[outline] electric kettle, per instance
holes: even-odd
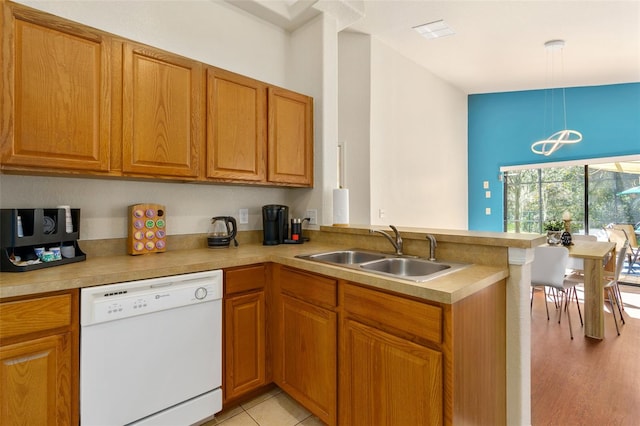
[[[233,217],[227,216],[220,216],[211,218],[211,223],[207,239],[208,247],[214,248],[228,247],[232,239],[236,248],[239,244],[235,238],[237,233],[237,226],[236,221]]]

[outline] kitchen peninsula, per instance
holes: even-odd
[[[350,388],[349,374],[344,374],[344,356],[359,356],[357,342],[367,341],[374,348],[383,343],[415,353],[415,349],[427,352],[428,366],[418,366],[429,378],[440,377],[443,382],[441,394],[431,394],[427,397],[441,401],[442,423],[451,424],[489,420],[494,424],[510,424],[509,418],[529,409],[529,346],[528,280],[533,247],[544,242],[544,236],[430,229],[400,228],[408,254],[425,257],[429,249],[426,234],[433,234],[438,241],[437,256],[438,260],[474,264],[467,268],[420,284],[298,259],[295,255],[357,247],[372,250],[390,252],[390,245],[385,239],[369,234],[369,227],[351,227],[345,228],[321,227],[320,231],[311,233],[311,242],[302,245],[264,247],[259,242],[259,233],[251,232],[241,235],[239,249],[210,250],[203,247],[205,239],[200,236],[178,251],[179,243],[168,240],[174,249],[162,254],[134,257],[114,252],[109,256],[96,256],[92,249],[96,241],[80,242],[88,255],[87,261],[33,272],[1,274],[0,296],[4,302],[56,291],[74,291],[81,287],[213,269],[229,270],[250,265],[264,264],[269,275],[266,302],[275,304],[266,323],[278,323],[278,315],[286,315],[290,308],[307,307],[312,312],[326,314],[342,332],[336,335],[351,335],[351,341],[337,340],[334,344],[343,354],[337,367],[335,399],[327,406],[313,399],[315,392],[300,388],[282,368],[284,355],[274,354],[273,381],[329,424],[340,424],[347,412],[337,412],[335,406],[345,407],[345,398],[350,398],[352,408],[359,407],[353,397],[363,390]],[[425,336],[400,328],[406,312],[423,312],[433,320],[436,333]],[[329,299],[297,293],[300,288],[311,290],[317,276],[329,285]],[[282,338],[296,331],[276,327],[274,341],[266,344],[270,351],[281,351]],[[382,316],[375,318],[377,303],[383,303],[378,311]],[[442,375],[433,372],[432,368],[442,368]],[[413,400],[396,402],[404,407]],[[418,323],[427,317],[414,318]],[[496,391],[486,392],[487,385]]]

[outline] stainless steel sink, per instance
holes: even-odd
[[[325,262],[343,265],[355,264],[359,264],[376,260],[383,259],[387,256],[383,254],[375,253],[357,250],[346,250],[342,251],[336,251],[305,256],[299,256],[299,257],[322,262]]]
[[[448,264],[437,263],[425,260],[410,258],[385,258],[380,260],[366,263],[359,265],[363,269],[369,271],[381,272],[393,275],[410,277],[423,276],[429,275],[451,268]]]
[[[400,256],[358,249],[349,249],[305,255],[295,256],[302,259],[334,265],[395,278],[409,280],[415,282],[423,282],[461,269],[470,265],[453,263],[444,263],[408,256]]]

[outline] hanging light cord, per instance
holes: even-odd
[[[564,123],[564,129],[554,133],[546,139],[534,142],[531,146],[532,152],[543,155],[548,156],[567,144],[575,144],[582,141],[582,135],[579,131],[567,129],[566,97],[565,88],[563,83],[562,91],[563,113]],[[564,74],[564,58],[562,52],[564,45],[564,40],[552,40],[545,43],[545,47],[547,50],[547,68],[549,68],[549,63],[548,58],[551,51],[559,48],[561,51],[560,57],[561,61],[561,73]],[[555,88],[553,79],[554,75],[553,58],[551,64],[551,84],[547,86],[551,87],[551,127],[553,131],[554,101],[553,97]],[[546,93],[545,96],[545,116],[543,121],[546,121]]]

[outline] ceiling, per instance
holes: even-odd
[[[512,0],[485,1],[481,0],[460,1],[404,0],[226,0],[232,4],[288,30],[293,30],[324,10],[338,18],[339,29],[371,35],[423,66],[434,74],[469,94],[514,91],[545,88],[552,84],[562,86],[587,86],[634,82],[640,82],[640,0],[572,0],[568,1]],[[442,19],[455,31],[456,35],[430,40],[422,38],[412,27]],[[553,72],[549,71],[549,56],[544,47],[545,41],[562,38],[566,43],[561,56],[553,55]],[[563,63],[562,69],[558,65],[561,59]]]

